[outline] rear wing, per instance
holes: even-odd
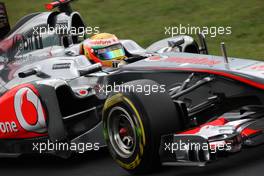
[[[1,2],[0,3],[0,40],[2,40],[10,30],[10,26],[9,24],[7,12],[5,6],[5,4]]]

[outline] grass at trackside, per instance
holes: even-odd
[[[95,26],[99,26],[101,32],[107,32],[114,33],[121,38],[130,38],[136,41],[143,46],[147,46],[153,42],[166,37],[164,27],[167,26],[178,26],[179,24],[197,26],[232,26],[232,34],[227,36],[218,36],[215,38],[209,38],[208,43],[211,54],[220,55],[220,42],[223,41],[227,44],[229,56],[257,59],[264,59],[264,4],[263,0],[252,0],[248,1],[234,0],[183,0],[79,0],[74,3],[73,7],[81,13],[88,25]],[[37,11],[44,11],[44,4],[50,0],[0,0],[1,2],[5,2],[8,10],[8,14],[12,25],[20,18],[26,14]]]

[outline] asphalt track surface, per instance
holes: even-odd
[[[98,152],[90,152],[80,155],[75,156],[69,160],[65,160],[52,156],[26,156],[18,158],[8,159],[0,159],[0,176],[54,176],[52,175],[61,176],[130,176],[127,172],[118,167],[109,156],[107,150],[104,149]],[[213,176],[218,176],[222,175],[227,176],[264,176],[264,146],[260,146],[256,148],[243,149],[244,151],[236,155],[229,156],[209,165],[205,167],[163,167],[162,170],[152,175],[155,176],[204,176],[208,175]]]

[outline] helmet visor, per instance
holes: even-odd
[[[96,52],[99,59],[104,60],[111,60],[116,59],[122,57],[126,56],[125,55],[125,52],[123,46],[120,44],[116,44],[118,45],[113,45],[105,48],[99,49],[98,48]]]

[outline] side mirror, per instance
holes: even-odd
[[[172,49],[176,47],[178,47],[181,53],[182,51],[182,46],[181,45],[185,43],[185,41],[183,37],[182,39],[181,39],[177,41],[168,41],[168,46]]]

